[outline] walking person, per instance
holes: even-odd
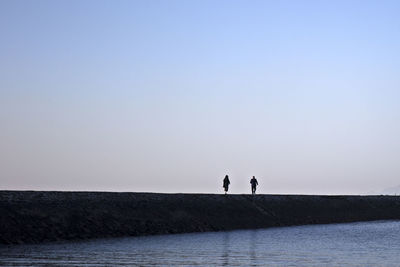
[[[256,178],[255,177],[254,175],[250,181],[252,193],[253,196],[256,192],[256,188],[258,184],[258,182]]]
[[[228,176],[227,174],[223,180],[223,186],[225,193],[226,194],[227,194],[229,187],[230,181]]]

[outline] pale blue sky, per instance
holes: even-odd
[[[259,193],[355,194],[376,191],[400,184],[400,110],[399,105],[400,89],[400,2],[392,1],[6,1],[0,2],[0,189],[88,190],[176,192],[222,192],[222,176],[229,174],[232,182],[231,193],[246,193],[250,191],[249,179],[254,174],[260,181]]]

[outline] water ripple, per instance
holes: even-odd
[[[100,239],[78,242],[52,243],[37,245],[0,246],[0,266],[85,266],[89,267],[106,266],[167,266],[171,265],[188,266],[205,266],[209,265],[228,266],[344,266],[397,266],[400,261],[400,243],[400,221],[376,221],[378,222],[290,227],[222,232],[170,235],[107,239]]]

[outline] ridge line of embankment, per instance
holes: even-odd
[[[50,241],[108,237],[211,231],[258,228],[310,224],[334,223],[377,220],[400,220],[400,197],[392,196],[339,196],[307,195],[228,195],[206,194],[169,194],[147,193],[82,192],[26,191],[0,191],[0,244],[34,243]]]

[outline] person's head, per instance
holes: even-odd
[[[255,179],[255,176],[253,176],[253,179]]]
[[[228,175],[226,175],[225,178],[228,178]]]

